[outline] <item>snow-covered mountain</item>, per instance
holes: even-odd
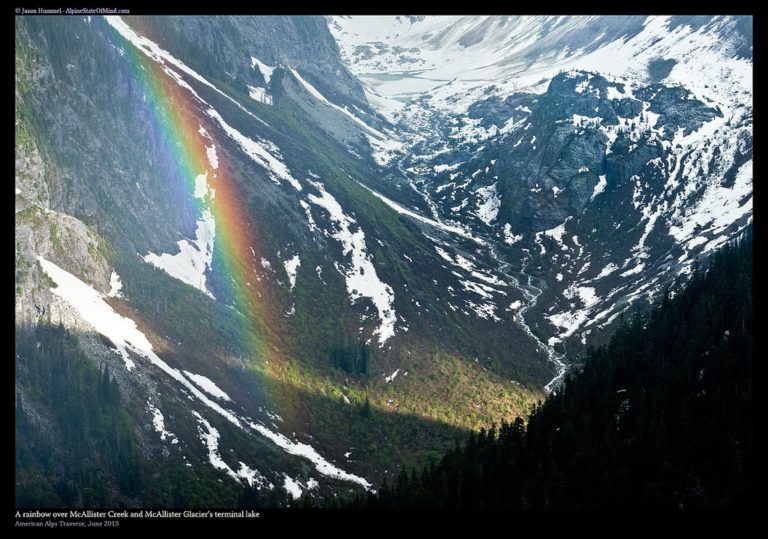
[[[425,200],[424,212],[447,224],[463,227],[496,243],[510,266],[543,281],[543,295],[525,316],[550,345],[572,340],[572,351],[640,299],[651,299],[678,274],[688,272],[692,261],[727,241],[752,218],[752,23],[750,17],[538,16],[508,17],[394,17],[329,17],[329,26],[350,69],[364,82],[369,103],[398,127],[398,136],[408,150],[393,154],[391,164]]]
[[[40,388],[53,382],[39,370],[53,348],[68,358],[86,357],[118,385],[131,444],[120,446],[138,465],[102,463],[114,498],[124,505],[174,505],[209,496],[228,506],[256,492],[258,496],[323,497],[374,486],[404,463],[424,462],[472,430],[525,412],[561,379],[586,345],[602,343],[621,314],[637,309],[752,220],[752,20],[746,17],[56,17],[16,19],[16,267],[17,399],[24,419],[68,460],[67,439]],[[88,474],[63,475],[34,449],[19,482],[34,493],[83,480]],[[125,487],[121,474],[129,467],[157,488]],[[32,471],[47,465],[50,475],[40,484]]]
[[[751,95],[752,24],[750,17],[636,16],[519,16],[341,17],[329,17],[329,26],[351,71],[381,96],[394,98],[402,102],[424,99],[434,106],[463,113],[482,96],[506,97],[516,92],[542,93],[553,76],[562,71],[577,70],[592,71],[633,81],[657,82],[663,80],[669,84],[683,84],[697,96],[721,105],[750,101]],[[389,111],[375,99],[368,99],[373,105]]]

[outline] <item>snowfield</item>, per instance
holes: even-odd
[[[201,219],[197,221],[196,236],[193,241],[183,240],[178,241],[179,252],[175,254],[163,253],[159,255],[151,252],[143,257],[145,261],[164,271],[173,277],[200,290],[210,297],[215,299],[213,295],[206,287],[206,272],[210,270],[212,264],[215,235],[215,220],[210,209],[206,207],[202,213]],[[209,197],[213,198],[214,192],[207,184],[207,174],[200,174],[195,179],[195,187],[194,196],[199,199],[205,200]],[[210,160],[218,166],[215,150],[208,155]]]
[[[197,222],[196,237],[194,241],[178,240],[179,253],[173,254],[163,253],[159,255],[151,252],[143,257],[145,261],[164,271],[173,277],[203,292],[210,297],[215,299],[213,295],[206,287],[206,272],[210,270],[213,258],[213,251],[215,235],[215,221],[209,209],[205,210],[201,219]]]

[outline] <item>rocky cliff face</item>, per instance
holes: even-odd
[[[50,291],[50,281],[39,265],[37,257],[42,256],[55,262],[69,271],[78,275],[95,289],[105,293],[110,292],[111,268],[105,242],[94,230],[72,216],[50,209],[60,194],[60,179],[55,169],[43,159],[31,134],[27,118],[17,118],[15,198],[15,240],[16,294],[15,310],[17,324],[31,326],[46,322],[55,324],[61,322],[74,327],[86,327],[65,303],[56,300]],[[31,75],[28,64],[17,62],[17,78],[28,79]],[[26,105],[17,93],[17,107],[24,109]]]
[[[387,194],[445,223],[493,240],[505,266],[519,272],[518,277],[542,290],[535,305],[522,308],[535,333],[575,358],[588,340],[596,344],[622,313],[652,298],[678,275],[687,273],[695,258],[705,256],[742,229],[751,218],[752,145],[751,58],[752,24],[748,17],[429,17],[419,21],[383,16],[374,22],[334,16],[328,25],[341,44],[342,55],[365,84],[373,102],[397,124],[408,149],[390,162],[404,185],[415,188]],[[468,58],[484,58],[482,63],[471,63]]]
[[[552,323],[557,329],[553,342],[568,341],[573,352],[587,337],[640,297],[650,298],[687,267],[696,256],[705,254],[746,225],[750,218],[751,118],[738,107],[724,112],[718,105],[707,105],[683,87],[658,84],[628,86],[589,72],[569,72],[554,77],[545,93],[512,110],[498,111],[498,102],[478,103],[474,110],[495,109],[497,125],[507,125],[501,137],[487,140],[481,153],[468,158],[468,162],[434,176],[438,181],[425,186],[445,218],[459,221],[496,236],[512,259],[521,260],[528,273],[541,279],[547,288],[538,305],[527,313],[540,330]],[[721,218],[709,203],[717,198],[725,209]],[[453,159],[467,159],[468,151]]]
[[[322,18],[307,16],[259,16],[190,17],[139,17],[126,19],[133,24],[143,28],[150,38],[204,75],[227,84],[243,88],[247,85],[258,86],[268,85],[269,73],[264,73],[255,60],[270,67],[280,66],[299,69],[337,102],[350,102],[360,107],[369,108],[361,85],[340,59],[337,45]]]
[[[683,89],[660,87],[646,87],[637,92],[637,98],[625,97],[623,85],[609,86],[605,78],[586,74],[560,75],[552,80],[546,93],[539,98],[527,122],[531,128],[513,131],[518,137],[490,170],[505,171],[508,178],[520,178],[525,180],[507,182],[500,211],[500,219],[511,224],[513,232],[533,232],[558,226],[565,218],[583,213],[602,175],[610,178],[609,184],[624,184],[651,160],[664,157],[663,141],[670,142],[679,128],[688,135],[719,115],[717,111],[706,106]],[[610,88],[615,89],[614,99],[608,98]],[[651,127],[651,115],[659,115]]]
[[[589,342],[599,343],[621,313],[638,307],[751,220],[751,88],[741,88],[748,52],[747,30],[734,20],[666,20],[663,30],[676,38],[651,51],[662,26],[642,18],[579,20],[486,19],[441,26],[430,18],[401,18],[387,39],[356,44],[339,36],[349,21],[330,20],[344,58],[360,61],[346,66],[323,18],[312,17],[71,17],[17,19],[16,313],[18,327],[61,322],[75,332],[78,349],[100,366],[108,366],[126,397],[136,445],[148,464],[160,458],[169,474],[210,486],[225,499],[237,499],[245,486],[321,497],[370,485],[405,462],[422,462],[470,429],[526,412]],[[700,43],[726,33],[729,59],[711,87],[680,82],[697,57],[671,53],[674,43]],[[556,61],[584,60],[574,52],[581,43],[587,56],[630,45],[643,74],[639,79],[585,68],[560,69]],[[503,34],[504,51],[479,78],[451,77],[441,61],[484,51]],[[518,68],[556,62],[523,85],[513,75]],[[583,25],[604,31],[603,47],[579,42]],[[351,71],[383,67],[378,85],[356,78]],[[33,391],[19,387],[20,400],[37,410]],[[402,73],[402,63],[436,73]],[[394,87],[397,99],[377,93]]]

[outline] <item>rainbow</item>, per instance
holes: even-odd
[[[214,216],[216,233],[212,269],[226,290],[224,301],[230,301],[242,316],[241,335],[253,360],[281,359],[282,338],[274,300],[265,279],[258,274],[262,254],[254,224],[249,218],[240,189],[229,174],[228,165],[215,139],[215,130],[210,118],[201,112],[201,105],[205,105],[192,87],[185,83],[173,68],[155,61],[130,43],[125,44],[123,57],[132,79],[142,91],[136,105],[144,107],[152,121],[152,134],[172,167],[162,172],[176,187],[181,186],[186,195],[184,203],[193,205],[197,215],[207,210]],[[204,174],[214,195],[203,198],[195,196],[196,179]],[[131,17],[131,29],[139,35],[148,35],[141,17]],[[115,30],[114,35],[122,44],[127,40]],[[211,159],[209,152],[214,152],[217,159]]]

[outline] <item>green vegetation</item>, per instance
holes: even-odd
[[[137,433],[139,406],[123,396],[108,368],[98,369],[80,348],[77,336],[62,327],[43,324],[31,329],[16,328],[16,506],[21,507],[114,507],[148,506],[169,507],[236,507],[241,501],[247,506],[255,502],[252,492],[232,480],[219,481],[221,474],[190,452],[188,460],[193,466],[188,466],[177,453],[148,457],[140,447]],[[283,506],[288,496],[279,485],[269,496],[258,499],[267,507]]]
[[[340,369],[346,373],[351,374],[358,374],[367,377],[369,373],[369,366],[370,358],[373,352],[370,346],[364,343],[360,343],[351,346],[345,343],[331,347],[329,359],[334,368]]]
[[[36,232],[42,232],[44,235],[43,227],[46,222],[49,222],[49,228],[48,232],[56,232],[54,223],[50,223],[43,209],[37,205],[31,205],[15,214],[15,220],[17,227],[21,224],[29,225],[32,230]]]
[[[470,429],[488,428],[501,416],[513,417],[528,416],[535,403],[534,396],[508,381],[500,380],[492,374],[458,358],[433,356],[431,361],[411,365],[400,373],[393,383],[388,384],[375,370],[367,376],[347,372],[340,368],[315,369],[303,362],[289,360],[252,367],[249,384],[265,405],[279,412],[286,422],[281,426],[287,430],[307,429],[328,455],[339,457],[352,449],[352,471],[374,479],[379,478],[383,470],[395,470],[404,463],[415,466],[425,464],[465,438]]]
[[[64,256],[64,250],[59,237],[58,227],[55,221],[49,221],[49,230],[50,236],[54,251],[58,256]]]
[[[16,493],[18,506],[108,506],[122,504],[128,499],[139,495],[143,487],[140,470],[141,462],[132,431],[133,421],[121,404],[121,396],[116,383],[107,369],[100,370],[79,350],[76,338],[60,326],[41,325],[32,330],[17,329],[16,336]],[[24,402],[32,406],[29,414]]]
[[[16,40],[15,68],[16,107],[15,134],[15,140],[16,148],[28,149],[35,146],[35,141],[32,128],[28,114],[24,107],[20,104],[21,99],[29,89],[32,84],[30,75],[36,66],[37,60],[32,50],[24,44],[23,40]]]
[[[753,255],[751,229],[741,240],[717,252],[707,270],[698,269],[684,287],[668,292],[655,309],[621,326],[608,345],[590,352],[582,373],[570,376],[563,388],[535,409],[526,427],[521,419],[471,435],[467,442],[421,470],[402,468],[395,481],[381,486],[379,494],[353,500],[349,505],[381,508],[404,507],[482,508],[650,508],[753,507],[755,503],[753,470],[755,457],[752,394],[752,271]]]
[[[116,264],[124,284],[124,294],[131,299],[131,306],[137,312],[130,315],[134,317],[140,312],[144,323],[157,335],[169,336],[194,355],[209,354],[213,356],[241,356],[250,352],[243,334],[244,316],[219,302],[215,302],[192,287],[173,278],[162,271],[138,259],[126,256],[117,258]]]

